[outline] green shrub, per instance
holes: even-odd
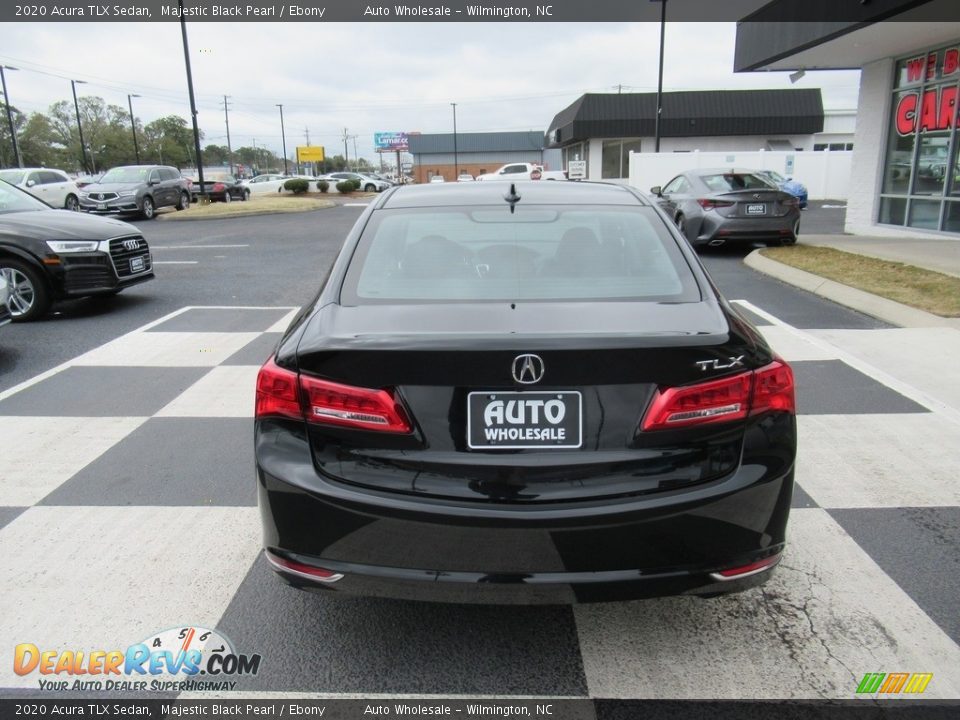
[[[283,184],[284,189],[288,190],[296,194],[307,192],[309,188],[309,181],[302,178],[292,178],[285,181],[284,186]]]
[[[356,189],[352,180],[344,180],[336,183],[336,189],[341,193],[348,193],[353,191]]]
[[[358,179],[353,179],[348,182],[351,182],[355,191],[360,189],[361,185],[361,181]]]
[[[327,193],[329,189],[329,182],[325,181],[326,180],[322,180],[317,183],[318,190],[322,193]]]

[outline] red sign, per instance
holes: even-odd
[[[957,103],[958,87],[954,85],[935,89],[926,90],[921,97],[919,92],[912,92],[902,95],[897,104],[895,123],[898,134],[904,136],[913,134],[919,128],[920,132],[950,130],[956,122],[958,114]]]

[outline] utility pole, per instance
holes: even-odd
[[[347,143],[349,137],[348,134],[348,128],[345,127],[342,138],[344,143],[344,152],[345,170],[349,170],[348,152],[348,148]]]
[[[287,152],[285,142],[285,134],[283,114],[283,104],[276,104],[280,111],[282,138],[283,151],[284,157],[284,175],[288,174],[287,156]]]
[[[357,135],[352,136],[354,149],[355,159],[355,171],[359,171],[359,160],[356,143]]]
[[[11,135],[12,143],[14,154],[18,167],[23,168],[23,163],[19,147],[13,119],[4,73],[4,69],[13,70],[15,71],[19,69],[17,68],[0,64],[0,84],[2,84],[2,89],[8,122]]]
[[[233,174],[234,165],[232,159],[232,149],[230,135],[228,108],[228,98],[231,96],[224,95],[223,105],[224,105],[225,120],[228,149],[228,162],[230,169],[230,174]]]

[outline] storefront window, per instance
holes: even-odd
[[[960,201],[952,201],[946,203],[944,218],[944,230],[952,232],[960,232]]]
[[[917,52],[897,62],[881,193],[879,222],[935,230],[957,231],[956,204],[948,202],[947,197],[960,198],[960,171],[957,164],[960,145],[957,129],[960,100],[960,41],[947,46]]]
[[[618,178],[622,177],[621,172],[622,140],[604,140],[602,146],[602,172],[601,177],[605,179],[610,178]]]

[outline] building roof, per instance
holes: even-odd
[[[520,132],[456,133],[457,153],[486,152],[539,151],[545,147],[545,138],[541,131],[524,131]],[[453,133],[436,133],[434,134],[412,134],[408,136],[410,154],[454,153]]]
[[[810,134],[822,131],[824,114],[820,89],[776,89],[772,90],[728,90],[688,91],[664,93],[662,98],[661,137],[693,137],[697,136]],[[656,93],[617,93],[613,94],[586,94],[556,115],[547,132],[550,147],[558,147],[590,138],[650,137],[655,135]]]

